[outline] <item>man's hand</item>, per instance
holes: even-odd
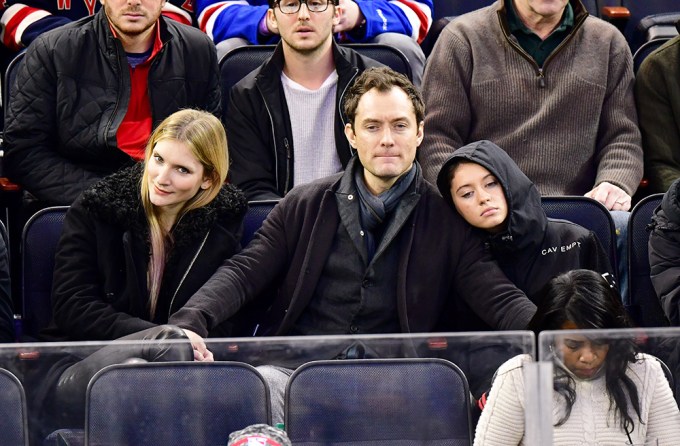
[[[338,21],[333,30],[334,33],[350,31],[359,26],[365,19],[358,5],[352,0],[339,0],[339,4],[336,8],[338,13]]]
[[[206,345],[204,339],[196,333],[187,329],[182,329],[187,336],[191,342],[194,354],[194,361],[201,361],[210,362],[214,361],[213,353],[208,350]]]
[[[602,182],[589,192],[585,194],[585,196],[596,200],[604,205],[609,210],[626,211],[630,210],[631,204],[631,197],[622,189],[608,182]]]

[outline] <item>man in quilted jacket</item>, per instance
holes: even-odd
[[[208,37],[198,30],[160,16],[165,0],[102,0],[102,9],[95,15],[43,34],[29,46],[9,101],[5,138],[5,165],[8,176],[45,205],[69,205],[89,184],[106,175],[142,159],[145,144],[153,128],[166,117],[181,108],[200,108],[220,116],[219,72],[214,46]]]

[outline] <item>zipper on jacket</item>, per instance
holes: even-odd
[[[284,137],[283,141],[286,152],[286,175],[284,187],[284,195],[288,193],[289,189],[290,175],[291,167],[292,169],[291,162],[292,156],[290,146],[287,137]]]
[[[106,147],[109,147],[108,140],[108,135],[111,127],[118,111],[120,103],[120,95],[123,90],[124,79],[122,74],[122,70],[119,52],[117,44],[114,44],[116,60],[117,65],[119,74],[118,76],[119,82],[119,91],[117,95],[115,104],[114,109],[109,119],[105,128],[104,135],[105,143]],[[127,74],[129,75],[129,71]]]
[[[545,78],[543,68],[539,68],[538,71],[539,87],[541,88],[545,88]]]
[[[208,230],[202,242],[183,275],[176,289],[173,294],[169,307],[168,314],[168,321],[172,314],[172,308],[173,304],[178,292],[193,266],[197,258],[201,252],[206,242],[211,230]]]
[[[280,188],[279,173],[278,166],[277,141],[273,117],[265,97],[256,81],[256,86],[261,97],[266,110],[270,120],[271,131],[272,137],[274,144],[273,151],[274,165],[275,181],[278,189]],[[287,188],[287,181],[284,185],[284,195]],[[288,177],[289,173],[287,172],[286,176]]]
[[[149,71],[147,74],[147,91],[149,98],[149,104],[151,108],[151,112],[152,124],[156,122],[156,117],[154,116],[152,91],[151,87],[151,83],[149,82],[149,78],[152,71],[160,63],[159,61],[161,56],[164,52],[167,45],[166,44],[173,38],[169,38],[167,42],[163,43],[159,51],[155,56],[151,63]]]
[[[538,80],[540,88],[545,88],[545,69],[550,61],[557,55],[568,42],[572,40],[575,34],[582,25],[588,16],[587,14],[582,17],[579,22],[575,24],[571,32],[567,36],[548,56],[544,62],[543,67],[539,67],[535,60],[514,40],[511,37],[506,29],[503,25],[501,14],[498,11],[497,16],[500,27],[504,36],[511,46],[534,67]]]

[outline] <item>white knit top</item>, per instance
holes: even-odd
[[[335,105],[338,80],[337,71],[333,71],[318,89],[312,90],[305,87],[289,78],[282,72],[281,79],[290,118],[294,152],[293,175],[294,186],[305,184],[320,178],[340,172],[343,168],[336,148],[335,137]]]
[[[523,364],[532,361],[530,355],[519,355],[509,360],[500,367],[476,429],[474,446],[524,445],[524,407],[525,403],[524,388]],[[680,412],[659,363],[651,355],[639,354],[637,362],[629,365],[627,374],[637,386],[641,407],[642,425],[637,419],[637,415],[633,414],[635,425],[631,437],[635,445],[658,438],[659,446],[680,446]],[[564,424],[554,428],[553,446],[591,445],[596,446],[624,446],[628,441],[625,431],[621,429],[618,420],[614,421],[614,411],[609,409],[609,398],[606,391],[605,378],[601,377],[591,380],[582,380],[575,378],[576,399],[570,416]],[[564,398],[555,393],[553,399],[553,424],[563,417]]]

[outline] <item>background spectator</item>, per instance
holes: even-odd
[[[148,143],[144,166],[140,164],[111,175],[87,190],[68,210],[56,254],[53,288],[53,321],[42,334],[43,339],[51,341],[185,339],[193,334],[165,325],[169,317],[186,303],[224,260],[239,250],[242,219],[247,207],[244,195],[232,185],[224,185],[228,167],[225,132],[219,119],[206,112],[182,109],[159,124]],[[160,343],[152,347],[111,345],[85,358],[59,353],[54,358],[44,357],[28,372],[27,385],[31,412],[41,420],[35,429],[45,435],[56,427],[78,427],[84,418],[85,391],[92,376],[103,367],[136,358],[147,361],[193,359],[189,342],[172,348]]]
[[[649,181],[649,193],[666,192],[674,180],[680,177],[680,36],[668,41],[643,61],[637,73],[635,92],[642,134],[645,169],[645,176]]]
[[[103,7],[96,15],[38,37],[28,49],[16,82],[17,87],[10,98],[5,139],[4,165],[7,175],[46,205],[70,205],[88,185],[106,175],[143,158],[145,144],[153,128],[166,117],[183,107],[201,108],[220,115],[219,73],[213,43],[200,31],[160,16],[164,1],[135,2],[130,6],[125,2],[113,0],[103,2]],[[132,15],[124,13],[131,8],[136,12]]]
[[[339,5],[336,11],[338,20],[334,24],[333,31],[341,42],[379,43],[395,47],[402,51],[411,64],[414,83],[420,85],[426,57],[419,45],[425,37],[432,23],[433,0],[339,0]],[[220,58],[232,49],[249,44],[276,43],[280,33],[267,18],[267,0],[257,0],[239,1],[235,0],[199,0],[196,4],[199,27],[215,41]],[[287,0],[283,3],[300,4],[299,0]],[[315,3],[333,0],[314,0]],[[269,8],[273,7],[270,1]]]
[[[659,445],[673,445],[680,436],[680,414],[667,380],[658,361],[654,357],[640,353],[632,339],[595,339],[572,332],[555,338],[554,353],[553,444],[557,446],[584,443],[607,444],[651,444],[647,441],[658,440]],[[557,277],[548,283],[545,294],[539,301],[537,312],[530,325],[534,331],[615,328],[627,328],[632,326],[614,286],[598,273],[587,270],[573,270]],[[474,446],[490,445],[497,446],[523,444],[525,413],[523,365],[532,359],[528,355],[520,355],[509,360],[499,369],[476,430]]]
[[[375,61],[334,43],[332,33],[333,24],[337,22],[336,6],[333,2],[312,4],[316,12],[310,10],[307,4],[298,3],[282,8],[282,3],[271,1],[267,16],[270,23],[280,32],[282,39],[271,58],[235,85],[231,92],[225,123],[229,140],[232,162],[231,181],[243,189],[250,200],[281,198],[293,187],[342,171],[354,153],[344,134],[345,117],[341,109],[347,90],[358,74],[369,67],[381,65]],[[298,31],[301,26],[308,31],[302,33]]]

